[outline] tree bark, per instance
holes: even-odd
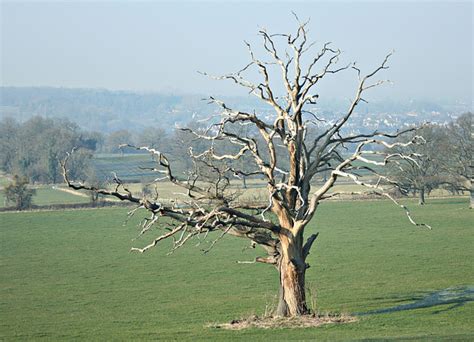
[[[275,316],[286,317],[288,316],[288,307],[284,299],[284,290],[280,280],[279,292],[278,301],[278,305],[275,314],[277,315]],[[280,274],[280,278],[281,280],[281,276]]]
[[[280,287],[279,300],[276,315],[286,317],[300,316],[308,313],[308,309],[306,304],[305,291],[305,276],[306,266],[302,251],[302,238],[280,236],[281,250],[280,258],[278,266],[280,277]]]
[[[419,205],[424,205],[425,203],[425,190],[423,187],[421,190],[420,188],[419,195]]]

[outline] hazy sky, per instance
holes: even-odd
[[[391,68],[380,77],[389,79],[395,83],[373,92],[372,97],[401,99],[414,98],[434,100],[457,99],[472,101],[473,86],[472,53],[473,31],[473,2],[309,2],[280,2],[276,1],[244,2],[185,2],[85,1],[39,2],[1,1],[1,83],[5,86],[49,86],[98,88],[186,93],[238,95],[243,92],[230,83],[209,80],[196,72],[199,70],[219,74],[238,70],[248,62],[248,54],[242,41],[246,40],[257,46],[260,41],[256,31],[263,26],[270,32],[291,32],[297,25],[290,11],[294,11],[303,19],[311,17],[309,26],[311,39],[319,43],[330,41],[344,52],[341,62],[357,61],[364,71],[375,67],[391,49],[396,51],[390,63]],[[330,97],[346,97],[351,95],[356,74],[350,73],[328,81],[320,91]]]

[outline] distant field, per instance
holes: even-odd
[[[104,179],[110,179],[113,171],[124,181],[147,179],[145,180],[150,180],[156,178],[156,173],[140,168],[152,167],[156,166],[155,160],[154,162],[151,153],[101,153],[95,155],[93,159],[93,164],[97,175]],[[371,175],[368,171],[360,169],[359,174],[364,175]],[[372,156],[371,159],[378,161],[384,160],[379,156]],[[174,165],[176,174],[180,174],[183,170],[175,168],[180,166],[178,165]],[[381,167],[376,165],[371,168],[377,171],[381,171]],[[353,165],[365,165],[364,163],[356,161]],[[189,156],[183,156],[183,158],[189,158]]]
[[[60,204],[72,204],[87,203],[90,201],[86,191],[74,191],[68,188],[64,185],[42,185],[40,186],[35,186],[36,192],[33,198],[33,204],[41,206]],[[247,183],[247,189],[243,189],[241,181],[233,181],[229,191],[239,193],[239,200],[245,202],[256,202],[267,201],[268,197],[264,182],[257,180],[249,180]],[[166,202],[175,199],[183,199],[183,189],[168,182],[159,182],[155,184],[159,195],[159,199]],[[362,192],[368,190],[363,187],[349,183],[343,183],[333,187],[330,192]],[[129,183],[125,186],[136,194],[141,194],[143,186],[141,183]],[[431,196],[448,196],[449,192],[442,190],[436,190],[432,192]],[[5,198],[3,192],[0,190],[0,208],[5,207]],[[317,189],[317,185],[314,185],[313,189]],[[68,192],[60,190],[65,188]],[[427,202],[431,200],[428,195]],[[115,200],[110,198],[106,200]]]
[[[133,154],[125,154],[99,154],[95,156],[94,155],[93,164],[97,176],[105,180],[110,180],[112,176],[112,172],[115,172],[119,177],[125,181],[135,180],[134,181],[145,179],[150,180],[156,178],[156,174],[149,171],[140,169],[140,167],[153,167],[157,164],[152,159],[151,155],[147,153]]]
[[[247,188],[244,189],[240,180],[231,180],[231,186],[227,189],[231,193],[239,195],[238,200],[245,202],[251,201],[252,202],[268,202],[268,193],[266,187],[266,183],[260,180],[254,180],[247,180]],[[151,189],[156,189],[160,200],[166,201],[176,199],[182,199],[186,198],[186,193],[184,189],[167,181],[162,181],[153,184]],[[355,192],[367,190],[366,188],[355,184],[348,183],[338,185],[331,189],[332,192]],[[141,183],[129,183],[125,185],[133,194],[141,194],[143,186]],[[110,183],[109,188],[111,189],[116,187]],[[315,185],[313,189],[317,190],[317,185]]]
[[[228,191],[234,194],[239,194],[238,200],[244,202],[268,202],[268,193],[266,187],[266,183],[261,180],[255,179],[247,180],[247,188],[244,189],[240,180],[232,180]],[[167,181],[161,181],[153,184],[151,188],[158,190],[159,200],[166,201],[174,199],[183,199],[187,196],[185,190]],[[341,182],[330,189],[329,193],[347,193],[343,195],[343,199],[358,198],[354,195],[350,193],[363,193],[368,191],[370,189],[350,182]],[[431,201],[431,197],[443,197],[450,196],[449,192],[441,189],[437,189],[430,194],[430,196],[426,196],[427,201]],[[143,186],[141,183],[127,183],[126,187],[135,194],[141,194]],[[323,183],[312,184],[312,191],[316,191]],[[114,188],[113,184],[108,186],[110,189]],[[337,199],[340,197],[336,197],[333,199]]]
[[[33,198],[33,205],[44,205],[65,204],[88,203],[90,198],[86,197],[80,196],[69,193],[55,189],[50,185],[45,185],[43,186],[35,187],[36,193]],[[0,191],[0,207],[5,207],[5,199],[4,195],[2,191]]]
[[[212,340],[227,339],[248,341],[263,340],[379,340],[383,339],[446,340],[473,340],[474,294],[474,251],[473,212],[467,208],[467,198],[431,200],[423,209],[412,204],[414,217],[433,225],[432,231],[410,225],[401,210],[386,201],[368,202],[328,202],[322,204],[316,219],[308,229],[308,234],[317,230],[321,234],[310,257],[307,284],[317,289],[316,300],[320,312],[360,313],[358,323],[327,326],[317,328],[231,331],[204,327],[211,322],[224,322],[255,313],[260,314],[273,303],[278,282],[275,270],[266,265],[239,265],[235,260],[251,260],[259,250],[245,249],[249,242],[229,237],[219,242],[209,254],[204,255],[201,251],[207,244],[196,247],[196,241],[167,257],[168,245],[164,243],[145,255],[129,254],[130,247],[146,245],[158,232],[154,231],[135,241],[139,216],[125,226],[126,209],[106,209],[0,214],[0,340]]]
[[[49,185],[41,185],[37,186],[31,186],[37,191],[33,198],[33,205],[45,205],[64,204],[68,204],[85,203],[89,202],[89,198],[65,192],[57,189],[59,186]],[[11,182],[10,177],[3,173],[0,173],[0,208],[5,207],[5,198],[3,188]]]
[[[56,189],[51,186],[44,186],[37,189],[37,192],[34,198],[33,203],[39,205],[63,204],[86,203],[90,201],[88,197],[79,196],[62,191]]]
[[[148,154],[100,154],[93,159],[98,175],[111,182],[112,172],[116,172],[119,178],[123,180],[131,191],[136,194],[141,194],[143,188],[143,184],[150,184],[157,175],[147,171],[140,170],[139,167],[150,167],[155,165]],[[38,191],[33,198],[33,204],[38,205],[71,204],[88,203],[89,199],[86,192],[77,192],[67,189],[69,192],[62,191],[60,190],[66,188],[64,184],[46,185],[32,186]],[[229,191],[233,193],[239,193],[238,200],[245,202],[266,202],[268,199],[268,194],[266,190],[266,184],[263,180],[257,179],[247,179],[247,189],[244,189],[242,180],[236,179],[232,179]],[[162,181],[155,183],[161,201],[166,201],[183,198],[183,189],[166,181]],[[362,192],[368,189],[347,181],[345,182],[340,182],[329,191],[331,192]],[[5,207],[5,197],[1,189],[10,182],[10,178],[6,175],[0,172],[0,208]],[[437,189],[430,194],[432,197],[449,196],[450,193],[441,189]],[[316,190],[323,182],[313,184],[313,190]],[[110,189],[115,185],[109,184]],[[345,199],[352,197],[345,195]],[[428,195],[426,200],[430,200]]]
[[[97,174],[102,178],[111,181],[112,173],[114,172],[125,182],[129,182],[127,186],[133,193],[140,193],[143,187],[140,181],[145,183],[153,181],[157,176],[157,174],[149,171],[140,169],[140,167],[154,167],[156,164],[149,154],[97,154],[94,159],[94,164]],[[247,180],[248,189],[243,189],[241,180],[236,179],[232,179],[231,191],[240,193],[240,200],[245,201],[267,201],[268,195],[265,188],[266,184],[263,180],[257,179],[251,179]],[[160,198],[164,200],[179,198],[184,190],[166,181],[156,183]],[[367,188],[355,184],[346,180],[338,183],[330,192],[358,192],[367,191]],[[434,197],[443,196],[450,196],[450,192],[440,189],[438,189],[429,194]],[[360,173],[365,181],[370,175],[362,170]],[[314,184],[313,189],[317,189],[318,184],[323,184],[321,182]],[[381,156],[374,156],[374,160],[381,160]],[[379,170],[380,168],[375,165],[374,169]]]
[[[0,170],[0,187],[3,187],[9,184],[10,180],[9,177],[2,172]]]

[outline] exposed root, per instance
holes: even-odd
[[[284,328],[301,328],[316,327],[327,324],[351,323],[357,321],[356,317],[345,314],[326,314],[324,315],[307,315],[296,317],[261,317],[254,315],[244,319],[234,320],[229,323],[212,323],[207,325],[207,327],[214,328],[219,328],[231,330],[239,330],[251,328],[269,329]]]

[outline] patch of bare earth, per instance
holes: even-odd
[[[252,328],[270,329],[281,328],[301,328],[316,327],[327,324],[336,324],[356,322],[358,318],[345,314],[327,314],[325,315],[308,315],[296,317],[274,317],[270,316],[266,317],[251,316],[244,319],[234,320],[228,323],[215,323],[207,325],[207,327],[215,328],[219,328],[231,330],[238,330]]]

